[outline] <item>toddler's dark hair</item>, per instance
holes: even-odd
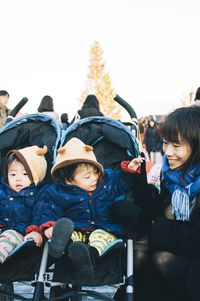
[[[21,162],[17,156],[13,153],[12,153],[7,157],[5,171],[5,176],[7,183],[8,181],[8,170],[10,166],[13,162],[18,162],[22,163]]]
[[[68,166],[66,166],[62,168],[57,170],[56,177],[61,179],[62,180],[68,180],[70,182],[72,180],[74,180],[76,170],[78,169],[76,168],[86,167],[86,168],[92,165],[99,175],[101,174],[99,170],[93,165],[89,163],[81,162],[83,163],[79,162]]]

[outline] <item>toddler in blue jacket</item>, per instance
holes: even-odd
[[[76,138],[71,138],[63,147],[59,149],[55,164],[52,169],[52,174],[56,181],[46,189],[44,197],[36,206],[33,221],[33,225],[40,225],[40,231],[46,238],[51,239],[49,250],[50,254],[55,258],[61,257],[64,253],[68,245],[68,254],[75,266],[79,278],[86,277],[93,278],[93,269],[100,256],[113,246],[121,245],[124,234],[124,230],[121,224],[117,223],[110,215],[110,210],[117,198],[129,191],[133,184],[133,178],[131,173],[137,172],[143,159],[139,157],[129,162],[122,162],[120,170],[104,169],[102,165],[97,161],[91,146],[85,144],[80,140]]]
[[[37,196],[39,191],[42,186],[41,182],[45,176],[47,167],[47,163],[44,155],[47,151],[47,147],[41,148],[37,146],[32,146],[17,150],[12,150],[7,154],[6,171],[6,178],[3,178],[0,183],[0,263],[4,262],[14,248],[25,239],[32,238],[34,239],[37,246],[40,246],[42,242],[42,236],[38,231],[34,231],[27,235],[25,235],[26,228],[30,225],[32,218],[32,212],[37,200]]]

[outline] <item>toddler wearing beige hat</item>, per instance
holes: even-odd
[[[110,215],[110,208],[116,201],[117,197],[124,194],[129,191],[133,184],[132,173],[138,172],[143,158],[138,158],[134,159],[130,162],[123,162],[120,170],[104,169],[102,165],[98,162],[91,146],[87,145],[77,138],[71,138],[64,146],[59,149],[56,161],[51,171],[53,177],[55,181],[52,185],[48,187],[45,199],[38,203],[35,210],[35,215],[33,220],[33,224],[40,224],[40,230],[51,242],[49,248],[49,252],[52,257],[57,258],[62,257],[68,245],[68,254],[76,268],[78,282],[82,277],[93,279],[93,269],[100,257],[112,248],[116,248],[122,245],[122,239],[125,233],[122,225],[117,223]]]
[[[35,145],[17,150],[12,150],[7,154],[6,179],[1,179],[0,186],[0,263],[3,263],[15,247],[25,239],[32,238],[34,239],[37,246],[40,246],[42,242],[42,236],[36,231],[31,232],[30,234],[25,236],[25,229],[30,225],[32,218],[32,212],[37,200],[37,196],[42,186],[42,182],[46,174],[47,164],[45,157],[47,151],[47,147],[40,148]]]

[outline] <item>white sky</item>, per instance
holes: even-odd
[[[23,111],[31,113],[36,111],[42,97],[47,94],[53,96],[55,109],[59,113],[68,112],[71,119],[79,107],[78,99],[83,91],[88,70],[90,46],[97,40],[103,49],[106,69],[111,78],[113,87],[118,94],[132,105],[139,117],[150,114],[161,114],[166,113],[181,102],[187,92],[191,89],[196,90],[200,84],[200,0],[138,0],[0,0],[0,40],[0,89],[8,90],[10,94],[9,107],[13,108],[16,103],[24,96],[29,97],[29,102],[24,106]]]

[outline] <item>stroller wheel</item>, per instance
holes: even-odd
[[[0,284],[0,294],[2,290],[3,292],[4,290],[5,294],[14,294],[14,287],[12,282],[10,283],[4,283]],[[13,297],[0,295],[0,301],[13,301],[14,299]]]

